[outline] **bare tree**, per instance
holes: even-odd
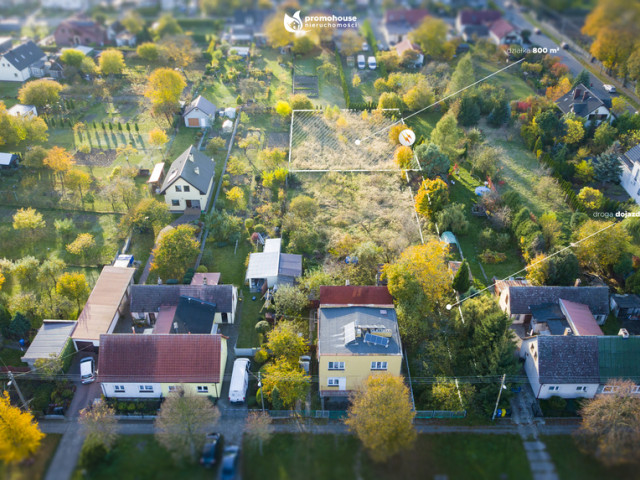
[[[87,437],[91,437],[97,442],[101,443],[108,451],[114,444],[117,437],[117,420],[115,417],[115,411],[103,400],[98,403],[92,405],[80,411],[80,421],[85,427],[87,431]]]
[[[195,462],[198,453],[204,445],[206,433],[216,424],[221,414],[207,397],[197,396],[185,392],[181,387],[177,392],[170,394],[165,400],[155,421],[157,441],[166,448],[177,461],[185,460]]]
[[[251,412],[248,416],[245,427],[245,432],[250,442],[258,445],[260,455],[263,455],[263,444],[268,442],[272,438],[273,432],[272,418],[267,412]]]
[[[580,428],[575,435],[580,448],[595,456],[607,465],[616,465],[638,461],[637,447],[640,443],[640,397],[633,391],[636,387],[635,382],[620,380],[610,380],[603,389],[603,393],[586,402],[581,411],[583,420]]]

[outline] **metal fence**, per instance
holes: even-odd
[[[242,348],[234,347],[234,352],[236,357],[253,357],[255,354],[259,349],[257,348]]]
[[[444,418],[465,418],[467,414],[466,410],[462,411],[451,411],[429,410],[424,411],[416,411],[415,419],[421,419]]]
[[[300,418],[307,418],[335,420],[344,419],[347,415],[347,411],[343,410],[312,410],[308,411],[294,410],[265,410],[272,418],[277,419]],[[465,418],[467,414],[466,410],[462,411],[452,411],[428,410],[426,411],[416,411],[415,419],[456,418]],[[225,411],[225,416],[244,416],[251,412],[261,412],[261,409],[241,410],[230,409]]]

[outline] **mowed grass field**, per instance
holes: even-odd
[[[323,480],[346,479],[377,480],[420,479],[433,479],[440,475],[451,480],[513,479],[527,480],[532,478],[521,440],[517,435],[488,435],[458,434],[419,435],[413,447],[380,464],[372,462],[356,437],[351,435],[324,435],[278,434],[264,447],[261,455],[257,447],[245,442],[242,460],[244,480]]]

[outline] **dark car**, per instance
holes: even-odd
[[[200,459],[200,463],[205,466],[208,467],[215,465],[219,456],[222,441],[221,439],[221,435],[217,433],[211,433],[206,436],[206,441],[203,447],[202,454]]]
[[[229,446],[224,449],[224,454],[222,462],[222,466],[220,480],[232,480],[236,478],[238,467],[238,463],[240,447],[236,446]]]

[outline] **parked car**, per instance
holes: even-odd
[[[365,56],[363,55],[358,55],[357,58],[357,65],[359,69],[364,69],[366,65],[365,62]]]
[[[95,363],[93,357],[86,357],[80,360],[80,370],[81,380],[82,384],[86,384],[91,383],[95,381]]]
[[[229,393],[229,401],[233,403],[240,403],[245,402],[248,385],[249,375],[248,368],[249,370],[250,361],[245,358],[239,358],[235,360],[233,367]]]
[[[239,454],[240,448],[237,446],[229,446],[224,449],[224,454],[222,462],[222,467],[220,479],[223,480],[231,480],[235,479],[237,475]]]
[[[202,454],[200,459],[200,463],[206,467],[210,467],[216,464],[219,457],[220,457],[221,444],[222,442],[220,433],[211,433],[207,434],[205,443],[203,447]]]
[[[569,50],[569,44],[566,42],[562,42],[561,44],[561,48],[565,50]]]
[[[376,58],[373,56],[369,56],[367,60],[368,65],[369,69],[374,70],[377,68]]]
[[[364,52],[368,52],[369,50],[369,46],[367,42],[363,42],[362,47],[362,49]]]
[[[603,84],[603,87],[607,92],[612,93],[616,93],[616,88],[614,85],[608,84]]]
[[[534,29],[534,33],[537,35],[541,34],[541,32],[540,28],[535,27],[537,28]]]

